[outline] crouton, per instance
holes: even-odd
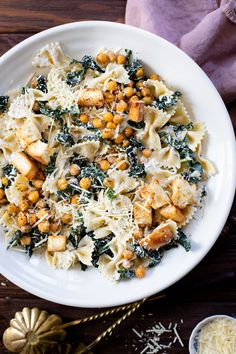
[[[101,90],[96,88],[84,88],[86,89],[81,89],[78,94],[77,102],[79,106],[91,106],[102,107],[104,104],[104,99],[103,94]]]
[[[170,205],[165,206],[160,209],[159,212],[163,217],[167,219],[171,219],[174,221],[178,223],[182,223],[185,219],[185,215],[183,213],[179,208],[175,206],[170,204]]]
[[[50,159],[50,149],[47,143],[41,142],[43,141],[38,140],[38,141],[31,144],[27,147],[26,151],[32,158],[41,163],[45,165],[47,165]]]
[[[64,252],[66,249],[67,237],[62,235],[58,235],[56,236],[52,235],[48,237],[47,246],[47,251],[50,252]]]
[[[175,234],[172,229],[170,225],[166,224],[160,224],[158,227],[153,230],[153,232],[140,241],[140,245],[149,249],[154,250],[159,249],[159,248],[164,246],[170,242],[175,236]]]
[[[41,134],[39,130],[35,124],[30,120],[26,120],[23,125],[23,126],[19,128],[16,135],[19,140],[21,145],[23,149],[26,149],[28,145],[40,139],[41,139]]]
[[[180,177],[179,177],[172,182],[172,194],[171,199],[174,205],[180,208],[180,209],[184,209],[187,205],[196,203],[196,185],[192,184],[192,185],[187,181],[184,179]]]
[[[152,209],[150,205],[145,202],[135,202],[134,205],[134,218],[138,225],[143,227],[148,226],[150,226],[152,223]]]
[[[147,185],[146,185],[139,191],[139,195],[150,203],[153,209],[156,209],[170,203],[170,200],[167,194],[164,190],[160,185],[157,179],[153,178],[151,182]]]
[[[12,159],[12,163],[17,170],[27,178],[30,180],[35,178],[36,175],[38,171],[38,167],[37,166],[25,153],[21,152],[18,152],[14,154]]]
[[[141,122],[143,120],[144,116],[144,102],[140,101],[132,101],[134,102],[130,102],[129,108],[129,112],[128,115],[129,119],[135,122]]]

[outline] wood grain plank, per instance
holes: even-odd
[[[33,32],[41,31],[47,28],[66,23],[84,20],[106,20],[119,22],[123,22],[125,10],[126,0],[113,1],[107,0],[91,0],[87,1],[81,0],[72,0],[68,1],[60,0],[54,0],[46,1],[42,0],[36,1],[26,0],[22,1],[14,0],[0,0],[0,33]]]

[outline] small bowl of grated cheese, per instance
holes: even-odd
[[[225,315],[215,315],[206,318],[197,324],[197,325],[193,330],[189,340],[189,350],[190,354],[236,354],[236,319],[232,317]]]

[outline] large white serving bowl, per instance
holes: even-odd
[[[25,254],[6,250],[3,231],[1,231],[0,246],[0,271],[12,282],[33,294],[56,303],[84,307],[104,307],[127,303],[152,295],[165,289],[180,279],[196,266],[212,247],[219,235],[225,223],[232,204],[235,189],[236,159],[234,134],[229,116],[220,96],[210,80],[194,61],[179,49],[164,39],[142,30],[122,24],[95,21],[73,23],[60,26],[44,31],[29,38],[14,47],[0,58],[0,93],[23,84],[33,70],[31,64],[34,53],[47,43],[59,41],[63,48],[64,52],[75,58],[81,58],[85,53],[95,54],[100,47],[117,48],[129,48],[133,50],[152,72],[156,72],[166,79],[168,84],[179,89],[182,93],[186,104],[191,113],[192,117],[205,123],[208,132],[207,155],[217,166],[218,173],[210,179],[207,185],[208,199],[203,215],[197,220],[191,222],[187,229],[187,233],[191,234],[192,250],[187,253],[181,246],[166,253],[160,265],[149,271],[144,279],[136,279],[114,283],[102,278],[101,274],[95,268],[84,272],[75,269],[67,271],[55,270],[49,267],[42,256],[33,256],[30,261]]]

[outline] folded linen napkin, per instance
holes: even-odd
[[[226,103],[236,100],[236,0],[132,0],[128,0],[126,10],[126,23],[135,26],[140,27],[156,34],[168,40],[178,46],[196,61],[208,75],[211,79]]]

